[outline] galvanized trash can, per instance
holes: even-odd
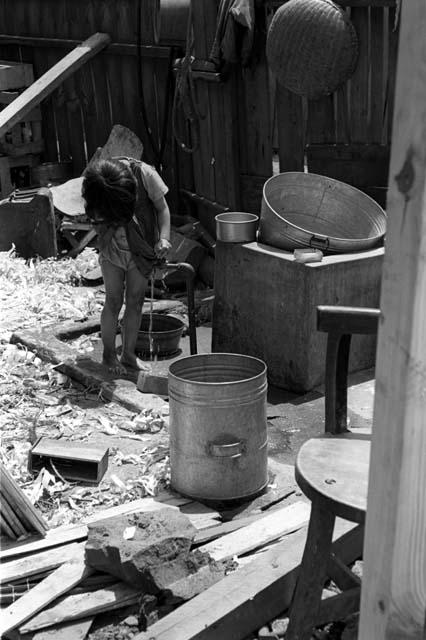
[[[185,357],[171,364],[169,370],[170,445],[171,481],[173,489],[184,495],[197,499],[222,501],[248,499],[261,493],[268,484],[266,396],[267,390],[266,364],[261,360],[250,356],[224,353],[213,353]]]

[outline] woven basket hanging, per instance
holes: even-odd
[[[294,93],[311,99],[315,99],[331,93],[351,76],[355,69],[358,56],[358,42],[356,30],[344,11],[330,0],[290,0],[276,11],[268,32],[266,47],[267,58],[271,69],[278,82]]]

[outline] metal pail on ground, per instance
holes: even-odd
[[[169,370],[170,440],[171,483],[174,490],[193,498],[219,501],[247,499],[261,493],[268,483],[266,399],[267,388],[266,365],[262,360],[244,355],[221,353],[213,353],[185,357],[171,364]]]

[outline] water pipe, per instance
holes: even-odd
[[[195,270],[191,264],[182,262],[176,263],[165,262],[165,268],[184,272],[186,282],[187,300],[189,333],[190,349],[190,354],[193,355],[197,354],[196,324],[195,311],[194,288]]]

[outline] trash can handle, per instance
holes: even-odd
[[[241,456],[244,450],[244,446],[242,441],[237,441],[232,443],[228,443],[208,442],[208,451],[211,456],[216,457],[221,457],[236,458]]]

